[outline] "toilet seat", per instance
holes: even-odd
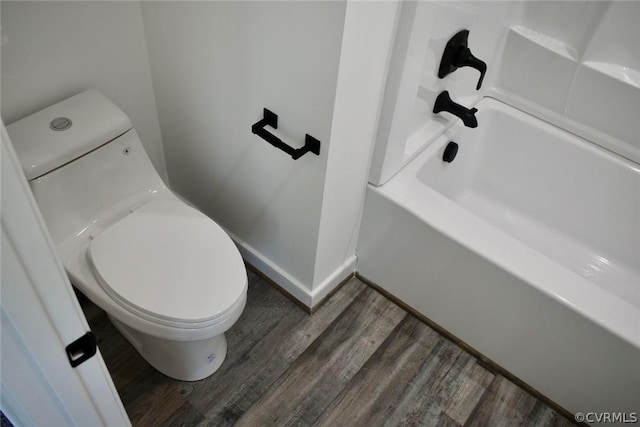
[[[210,325],[224,318],[227,313],[234,310],[246,291],[246,269],[234,244],[220,226],[206,216],[177,199],[155,199],[135,211],[94,237],[88,248],[87,255],[100,285],[111,298],[126,309],[149,320],[166,325],[187,328],[196,328]]]

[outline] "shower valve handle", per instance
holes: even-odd
[[[487,70],[487,66],[485,62],[477,58],[473,55],[468,47],[468,40],[469,30],[462,30],[452,37],[448,42],[445,48],[438,72],[438,77],[443,78],[449,74],[462,67],[470,67],[480,71],[480,76],[475,90],[479,90]]]

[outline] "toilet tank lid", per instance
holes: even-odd
[[[7,130],[28,180],[34,179],[79,157],[125,133],[132,128],[132,123],[123,111],[97,90],[92,89],[80,93],[72,97],[30,115],[7,126]]]

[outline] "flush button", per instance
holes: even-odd
[[[63,131],[68,129],[72,126],[72,122],[69,118],[63,117],[59,117],[54,119],[50,122],[50,128],[55,131]]]

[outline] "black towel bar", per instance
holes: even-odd
[[[320,152],[320,141],[306,133],[304,146],[300,148],[295,148],[290,146],[264,128],[267,125],[277,129],[278,125],[278,115],[265,108],[263,110],[263,118],[252,126],[252,133],[257,135],[266,141],[290,155],[295,160],[296,160],[308,152],[312,152],[318,156]]]

